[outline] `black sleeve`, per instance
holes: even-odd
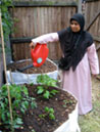
[[[88,47],[92,45],[94,41],[93,38],[91,34],[87,32],[87,35],[86,33],[88,42],[87,45],[88,43],[87,47]]]

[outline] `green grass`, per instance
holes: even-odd
[[[93,110],[89,113],[83,116],[79,116],[79,122],[81,129],[82,132],[100,132],[100,81],[99,81],[96,79],[92,79],[92,92],[93,106]]]

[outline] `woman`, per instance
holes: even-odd
[[[31,47],[35,45],[38,42],[42,44],[43,43],[53,42],[56,41],[60,41],[62,52],[63,50],[63,54],[62,57],[59,62],[59,68],[62,69],[63,79],[63,87],[64,89],[69,91],[74,95],[77,97],[79,104],[79,114],[85,114],[92,110],[92,106],[91,87],[91,72],[95,77],[98,73],[99,75],[99,69],[98,58],[96,52],[95,44],[93,43],[93,39],[91,35],[86,31],[84,31],[85,20],[84,19],[83,15],[79,14],[75,14],[70,20],[70,27],[62,30],[58,32],[44,35],[32,40],[32,42],[30,45]]]

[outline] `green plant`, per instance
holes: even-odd
[[[44,74],[42,74],[38,76],[37,79],[37,83],[40,83],[44,85],[57,87],[57,80],[53,79],[46,74],[42,75]]]
[[[45,113],[44,114],[40,114],[39,117],[42,118],[48,117],[50,118],[48,119],[55,120],[54,109],[53,108],[45,107],[44,110]]]
[[[39,75],[37,78],[37,83],[42,84],[42,85],[37,87],[37,94],[43,95],[42,96],[46,99],[50,99],[48,98],[52,97],[58,93],[59,91],[51,88],[50,90],[49,88],[50,86],[57,87],[56,82],[57,84],[57,80],[55,80],[51,78],[47,75]]]
[[[13,6],[13,5],[12,1],[14,0],[0,0],[0,7],[1,11],[2,23],[4,35],[4,39],[5,43],[7,42],[9,37],[10,32],[11,34],[13,22],[9,12],[8,9],[9,6]],[[9,49],[7,45],[5,44],[5,46],[6,52],[10,50]],[[0,54],[2,52],[1,45],[0,46]]]
[[[13,6],[12,0],[1,0],[0,7],[2,15],[2,21],[4,33],[4,36],[5,40],[8,40],[8,37],[11,31],[11,28],[13,23],[10,15],[8,9],[9,6]]]
[[[20,115],[20,113],[25,114],[25,113],[29,106],[31,106],[33,108],[37,107],[37,105],[35,101],[35,98],[31,97],[29,97],[27,88],[24,86],[11,85],[9,86],[11,99],[12,103],[12,107],[13,121],[13,126],[14,128],[18,128],[23,124],[22,119]],[[8,95],[7,86],[5,85],[1,87],[0,92],[0,118],[1,116],[0,121],[0,125],[4,126],[6,128],[11,128],[10,114],[9,110]]]
[[[33,83],[28,84],[31,86],[32,86],[35,84]]]

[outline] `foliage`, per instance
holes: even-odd
[[[58,93],[58,90],[52,89],[52,88],[49,90],[48,90],[50,86],[57,87],[56,82],[57,84],[57,80],[55,80],[51,78],[47,75],[39,75],[37,78],[37,83],[42,84],[42,85],[37,87],[37,94],[43,95],[42,96],[46,99],[50,99],[48,98],[52,97]]]
[[[11,31],[11,28],[13,23],[10,15],[8,9],[9,6],[12,6],[12,0],[1,0],[0,9],[1,9],[2,17],[2,21],[4,33],[4,37],[6,41],[7,40],[9,35]]]
[[[41,118],[49,117],[50,118],[48,119],[55,120],[54,109],[53,108],[45,107],[44,110],[45,113],[44,113],[38,116]]]
[[[12,0],[0,0],[0,6],[2,17],[2,24],[3,28],[4,36],[5,43],[6,43],[8,40],[10,32],[11,34],[12,28],[11,28],[13,24],[13,23],[12,19],[8,10],[8,7],[13,5],[12,2]],[[9,49],[7,45],[6,44],[5,45],[6,52],[10,50]],[[0,54],[2,50],[1,47],[1,43],[0,45]]]
[[[44,75],[42,74],[38,76],[37,79],[37,83],[40,83],[44,85],[57,87],[57,80],[53,79],[47,75],[45,73]]]
[[[12,107],[13,121],[14,119],[13,126],[15,128],[19,128],[23,123],[21,117],[20,115],[19,117],[19,113],[25,114],[25,113],[29,106],[32,106],[30,107],[35,108],[37,106],[35,100],[35,98],[31,97],[29,97],[27,88],[24,86],[11,85],[9,86],[10,92],[10,94],[12,103]],[[1,117],[0,121],[0,125],[5,126],[5,128],[11,128],[10,114],[9,109],[8,94],[7,87],[5,84],[0,90],[0,117]]]

